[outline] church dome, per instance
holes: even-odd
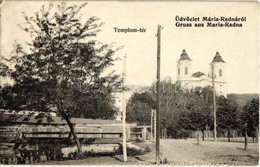
[[[184,48],[183,50],[179,60],[191,60],[185,50]]]
[[[212,63],[217,62],[224,62],[225,63],[221,56],[220,56],[219,52],[216,52],[216,54],[212,61]]]

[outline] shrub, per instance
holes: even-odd
[[[135,140],[135,142],[139,143],[143,141],[141,139],[137,137]]]
[[[146,153],[151,151],[150,147],[148,146],[147,145],[145,149],[144,149],[129,148],[129,146],[127,149],[127,155],[129,156],[133,156],[144,155]],[[118,155],[122,155],[123,153],[123,149],[121,144],[118,150],[116,150],[115,154]]]
[[[146,145],[145,149],[145,153],[151,152],[151,149],[149,145]]]

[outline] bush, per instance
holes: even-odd
[[[151,149],[148,145],[144,148],[146,149],[141,149],[131,148],[127,147],[127,155],[130,156],[136,156],[143,155],[148,152],[151,152]],[[116,150],[115,154],[118,155],[122,155],[123,153],[123,149],[121,144],[119,148],[117,149],[119,150]]]
[[[138,137],[135,139],[135,142],[140,143],[143,141]]]
[[[181,129],[175,129],[170,131],[168,130],[167,134],[168,133],[172,138],[181,139],[185,139],[191,137],[192,133],[192,132],[191,130]]]
[[[145,149],[145,153],[151,152],[151,149],[149,145],[146,145]]]

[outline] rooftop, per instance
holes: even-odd
[[[186,50],[184,48],[183,50],[179,60],[191,60],[186,52]]]
[[[224,61],[220,55],[219,52],[216,52],[216,54],[212,61],[212,63],[217,62],[224,62]]]
[[[199,71],[194,73],[193,72],[192,77],[198,77],[198,78],[204,75],[205,75],[205,74]]]

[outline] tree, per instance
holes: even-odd
[[[243,112],[241,117],[242,117],[241,123],[242,125],[246,124],[247,126],[245,127],[247,130],[249,134],[249,136],[255,137],[256,136],[257,138],[258,134],[259,120],[259,99],[252,99],[251,101],[247,103],[244,107],[244,112]]]
[[[188,137],[191,130],[200,130],[204,133],[204,129],[209,125],[211,125],[211,117],[210,108],[212,104],[212,89],[209,87],[200,88],[202,87],[197,87],[191,90],[184,89],[179,82],[175,82],[177,83],[172,83],[171,79],[167,78],[160,82],[162,92],[160,93],[161,119],[162,126],[160,127],[165,127],[167,130],[167,135],[178,138],[181,137]],[[183,122],[187,119],[187,124]],[[152,94],[155,98],[155,95],[152,91]]]
[[[208,88],[206,87],[207,88],[196,87],[188,93],[189,95],[189,100],[185,109],[181,114],[180,117],[179,124],[180,128],[182,128],[188,130],[196,130],[198,135],[199,136],[199,132],[202,131],[203,135],[203,141],[204,139],[204,132],[207,126],[211,125],[213,120],[212,115],[211,109],[208,97],[211,94],[206,93]],[[198,138],[198,144],[199,142],[199,137]]]
[[[107,44],[103,44],[92,39],[99,32],[102,25],[99,18],[95,17],[91,17],[84,22],[81,20],[80,11],[87,5],[85,3],[79,6],[75,5],[66,7],[66,3],[63,2],[57,6],[57,11],[53,11],[53,5],[51,2],[48,7],[43,5],[39,12],[35,12],[35,16],[29,17],[24,14],[25,24],[20,26],[22,30],[30,35],[31,41],[27,41],[27,46],[31,50],[27,51],[19,44],[16,45],[12,57],[6,61],[14,66],[7,69],[4,65],[1,71],[6,71],[10,70],[9,75],[14,81],[11,91],[12,97],[17,100],[10,106],[18,110],[27,109],[45,111],[49,111],[53,108],[56,108],[58,112],[67,123],[70,128],[73,137],[76,143],[79,153],[82,153],[81,145],[74,130],[74,127],[70,120],[70,116],[82,114],[89,117],[90,115],[94,118],[108,118],[116,111],[112,104],[111,93],[112,88],[120,86],[121,80],[117,74],[111,73],[105,76],[103,74],[104,70],[111,66],[116,59],[113,56],[118,49],[111,45]]]
[[[161,91],[160,94],[160,120],[162,132],[166,132],[168,137],[169,136],[175,137],[179,136],[183,135],[178,133],[181,131],[177,128],[180,112],[184,110],[185,107],[188,102],[188,97],[187,90],[184,90],[178,82],[174,83],[172,83],[172,81],[170,77],[166,77],[165,79],[160,82]],[[156,92],[151,92],[152,97],[155,98],[156,96]],[[162,134],[163,137],[167,135],[163,134]]]
[[[191,132],[195,130],[202,131],[203,133],[203,140],[204,138],[204,131],[206,127],[212,125],[213,116],[211,111],[212,101],[212,89],[209,87],[200,88],[202,87],[197,87],[192,90],[186,90],[181,87],[180,83],[172,83],[171,79],[165,78],[160,84],[161,88],[160,97],[160,118],[161,128],[166,129],[167,136],[176,138],[189,137]],[[127,106],[127,117],[128,121],[132,121],[141,124],[150,124],[151,109],[155,109],[155,105],[156,91],[150,91],[143,93],[135,93],[130,99]],[[151,89],[156,85],[152,85]]]
[[[239,120],[239,116],[237,111],[237,107],[235,103],[234,103],[230,100],[226,99],[224,96],[220,96],[218,99],[218,101],[217,106],[218,104],[217,111],[217,123],[219,128],[226,129],[228,132],[228,142],[230,142],[230,130],[238,128]]]
[[[127,105],[127,109],[126,120],[130,122],[135,122],[140,125],[149,125],[151,122],[151,109],[155,109],[155,101],[148,92],[144,92],[142,93],[134,93],[131,97]]]

